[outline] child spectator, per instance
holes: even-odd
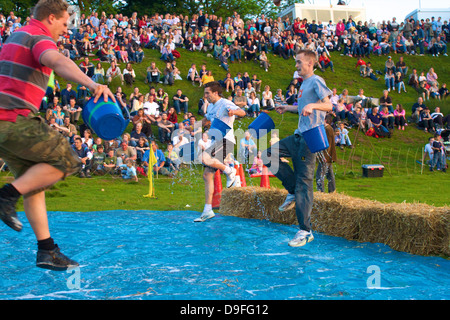
[[[126,180],[131,179],[132,179],[136,182],[138,182],[138,179],[136,169],[132,160],[127,160],[125,164],[121,166],[122,170],[122,178]]]
[[[344,147],[345,146],[352,148],[353,148],[353,146],[349,137],[349,131],[345,128],[345,124],[346,123],[342,122],[339,124],[339,128],[337,129],[339,134],[339,145],[342,150]]]

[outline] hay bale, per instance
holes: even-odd
[[[315,192],[311,220],[313,230],[329,235],[361,242],[383,243],[395,250],[421,255],[441,255],[450,256],[450,207],[435,207],[424,204],[391,203],[385,204],[377,201],[365,200],[338,193],[329,194]],[[255,219],[265,219],[276,223],[291,224],[297,224],[295,209],[282,213],[278,212],[278,207],[285,199],[287,191],[283,189],[251,187],[225,189],[223,192],[220,210],[220,214]]]

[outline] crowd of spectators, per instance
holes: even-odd
[[[427,132],[432,132],[450,125],[449,116],[441,115],[438,107],[432,114],[422,103],[429,99],[444,99],[449,96],[445,83],[439,84],[438,77],[432,68],[419,75],[416,69],[406,65],[401,55],[395,63],[390,54],[447,56],[447,42],[449,38],[449,25],[439,17],[417,21],[411,18],[399,23],[395,20],[377,23],[348,20],[339,20],[336,24],[298,18],[294,20],[261,16],[255,19],[246,21],[236,12],[230,17],[223,18],[200,11],[190,17],[170,14],[139,15],[135,12],[130,17],[120,14],[93,13],[87,16],[82,14],[77,28],[70,29],[68,35],[60,39],[58,46],[61,53],[77,61],[80,68],[95,81],[109,84],[117,78],[121,85],[117,89],[116,95],[119,105],[129,113],[133,128],[131,134],[126,134],[113,141],[103,141],[99,138],[93,139],[89,128],[79,122],[83,105],[90,97],[89,90],[82,86],[75,88],[69,83],[62,89],[55,80],[55,89],[49,89],[42,103],[42,110],[48,123],[68,138],[83,161],[82,177],[90,177],[92,173],[122,173],[125,179],[137,179],[136,172],[147,173],[150,151],[155,152],[157,163],[152,170],[165,175],[176,174],[182,161],[179,157],[184,145],[194,142],[206,145],[199,120],[206,112],[209,103],[203,97],[198,103],[197,116],[188,111],[194,104],[179,88],[171,98],[161,85],[174,85],[176,80],[182,80],[182,73],[175,64],[181,56],[179,48],[202,52],[215,58],[227,72],[225,79],[216,79],[204,63],[198,70],[194,62],[187,71],[185,79],[201,86],[211,81],[219,81],[236,105],[246,110],[249,117],[257,117],[262,110],[270,111],[279,103],[295,104],[302,79],[294,73],[292,80],[285,90],[276,89],[276,94],[255,75],[244,72],[233,75],[228,72],[230,64],[255,63],[268,73],[270,69],[269,53],[291,60],[297,51],[303,49],[315,51],[318,59],[317,68],[324,73],[329,68],[333,73],[336,62],[331,60],[330,51],[357,58],[360,75],[376,81],[384,74],[386,88],[377,105],[360,90],[357,96],[349,96],[348,89],[339,94],[333,88],[333,124],[336,129],[336,141],[341,146],[353,147],[346,130],[351,126],[373,132],[377,136],[390,136],[394,129],[403,130],[409,121],[416,123]],[[407,119],[402,103],[394,103],[389,95],[392,90],[407,92],[407,87],[416,90],[422,102],[413,105],[411,119]],[[137,79],[133,66],[144,62],[144,49],[157,50],[166,67],[161,71],[153,60],[148,67],[145,79]],[[10,34],[28,22],[31,17],[22,20],[12,12],[7,16],[0,15],[1,46]],[[363,61],[371,55],[385,55],[387,59],[384,70],[374,70],[370,62]],[[135,81],[143,81],[149,85],[149,92],[141,92]],[[129,96],[122,90],[123,85],[134,89]],[[156,140],[168,150],[164,153],[160,150]]]

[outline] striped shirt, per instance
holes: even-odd
[[[5,43],[0,54],[0,120],[12,120],[6,115],[11,112],[22,114],[28,111],[37,113],[40,107],[42,100],[45,95],[52,69],[41,64],[40,61],[42,54],[48,50],[57,50],[56,44],[52,37],[50,32],[46,26],[36,19],[32,19],[28,25],[12,33]]]

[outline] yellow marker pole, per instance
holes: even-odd
[[[144,196],[144,197],[149,198],[156,198],[153,182],[153,167],[157,162],[156,158],[152,149],[150,147],[149,154],[149,162],[148,171],[149,189],[149,193],[145,195]]]

